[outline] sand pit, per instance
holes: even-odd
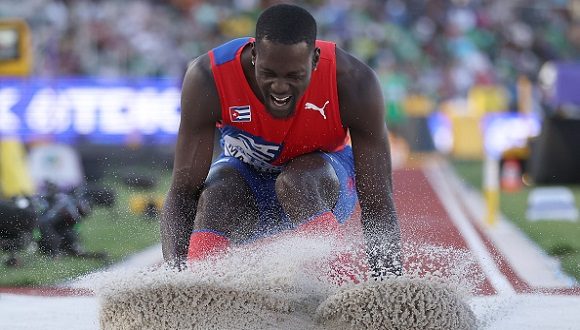
[[[95,290],[101,302],[100,317],[101,328],[107,329],[314,329],[312,317],[320,301],[329,295],[332,290],[332,284],[323,282],[324,274],[317,271],[334,249],[335,242],[310,239],[289,238],[280,242],[251,246],[233,250],[227,256],[192,264],[188,270],[179,272],[162,268],[148,271],[103,274],[100,278],[93,281],[96,285]]]
[[[100,324],[102,329],[338,329],[473,329],[476,321],[467,304],[468,281],[457,281],[459,274],[465,273],[465,269],[449,270],[443,277],[424,273],[423,269],[409,270],[407,276],[376,282],[372,280],[355,284],[349,276],[339,287],[333,276],[324,271],[335,253],[351,249],[328,239],[295,237],[256,246],[240,248],[219,259],[195,263],[188,270],[180,272],[162,268],[145,271],[106,273],[93,281],[100,304]],[[441,254],[441,258],[430,256],[431,260],[447,258],[454,251],[431,250]],[[358,274],[358,279],[364,279],[366,274]]]
[[[444,329],[448,330],[475,329],[477,324],[476,319],[470,308],[454,288],[438,280],[431,278],[412,278],[403,277],[384,280],[380,282],[368,282],[359,286],[341,290],[330,297],[320,305],[316,313],[316,320],[326,329],[377,329],[410,330]]]
[[[225,287],[220,285],[181,282],[167,283],[146,288],[137,288],[120,293],[105,300],[101,307],[100,318],[101,329],[276,329],[279,324],[284,324],[288,319],[291,313],[295,311],[292,302],[273,292],[267,293]]]

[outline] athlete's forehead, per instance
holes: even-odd
[[[292,53],[297,52],[307,54],[314,52],[314,46],[310,45],[305,41],[301,41],[296,43],[290,44],[286,44],[272,41],[266,38],[262,39],[257,39],[255,43],[255,47],[256,53],[273,52],[280,52],[291,51]]]
[[[265,69],[284,68],[297,71],[306,70],[308,65],[312,60],[312,56],[313,52],[306,42],[302,42],[295,44],[288,45],[279,43],[272,42],[264,39],[261,43],[256,45],[256,49],[257,63],[259,67]]]

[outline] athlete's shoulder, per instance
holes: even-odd
[[[213,81],[213,78],[211,68],[211,62],[210,58],[209,53],[205,53],[192,60],[188,65],[187,69],[184,76],[184,81],[193,82],[197,84],[201,84]]]
[[[357,123],[363,122],[369,118],[375,118],[377,113],[382,113],[383,109],[383,100],[379,81],[377,76],[372,68],[351,54],[337,47],[337,86],[340,104],[341,117],[343,121],[343,125],[350,128]]]
[[[220,117],[219,108],[219,96],[216,88],[212,71],[209,53],[205,53],[192,61],[189,64],[183,80],[182,91],[182,113],[191,114],[204,114],[209,116],[213,120],[218,120]]]
[[[337,78],[339,82],[343,82],[356,84],[362,82],[364,82],[368,79],[374,79],[374,71],[366,64],[348,52],[339,47],[336,47]]]
[[[247,37],[244,38],[234,39],[217,46],[206,53],[194,59],[189,65],[186,73],[186,77],[190,76],[198,76],[198,78],[205,78],[213,81],[212,70],[212,60],[214,65],[220,65],[228,62],[234,60],[239,49],[254,39]]]
[[[244,47],[247,43],[253,40],[251,37],[244,37],[231,40],[220,45],[212,49],[210,52],[216,65],[220,65],[231,61],[235,59],[236,55],[240,48]]]

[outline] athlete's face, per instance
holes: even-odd
[[[264,104],[267,110],[273,117],[280,118],[286,118],[292,115],[295,111],[296,103],[302,96],[310,83],[312,72],[314,70],[319,58],[319,49],[312,49],[304,42],[292,45],[287,45],[276,43],[266,40],[262,40],[254,46],[252,53],[255,58],[255,68],[257,85],[262,95]]]

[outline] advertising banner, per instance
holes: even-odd
[[[174,143],[180,119],[180,82],[176,79],[130,79],[74,78],[44,79],[32,78],[14,79],[0,79],[0,138],[16,138],[27,143],[42,140],[69,143],[83,142],[101,144],[157,144]]]

